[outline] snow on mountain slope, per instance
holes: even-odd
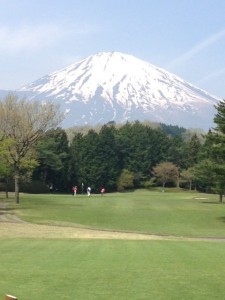
[[[67,117],[64,125],[67,126],[102,123],[106,123],[113,120],[120,123],[129,120],[147,120],[188,127],[194,127],[207,129],[213,125],[213,117],[215,113],[214,105],[219,101],[219,99],[196,87],[178,77],[164,70],[132,56],[116,52],[112,52],[108,53],[102,52],[87,58],[79,62],[45,76],[34,82],[22,88],[19,92],[25,92],[29,93],[31,98],[42,100],[46,98],[59,102],[63,108],[67,113]]]

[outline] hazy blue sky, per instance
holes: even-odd
[[[16,89],[49,73],[55,71],[97,52],[107,51],[116,51],[130,54],[173,73],[195,85],[221,98],[225,98],[225,0],[75,0],[0,0],[0,89]]]

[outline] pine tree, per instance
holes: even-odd
[[[99,133],[99,147],[98,156],[100,173],[99,182],[99,188],[104,187],[105,187],[107,191],[112,191],[116,189],[117,178],[120,171],[118,152],[116,140],[116,130],[114,126],[115,125],[108,125],[104,125],[101,129]]]
[[[33,178],[36,179],[41,179],[43,183],[54,188],[54,190],[61,191],[65,191],[68,189],[69,169],[69,149],[67,136],[65,131],[60,128],[56,128],[58,129],[51,130],[46,133],[44,138],[39,142],[36,148],[37,156],[39,163],[39,167],[35,170]]]
[[[186,156],[186,165],[187,167],[191,167],[198,163],[200,150],[201,150],[201,144],[200,140],[197,135],[198,134],[194,134],[191,138],[191,140],[187,143]]]
[[[205,143],[201,154],[202,160],[196,167],[196,174],[198,179],[201,183],[205,183],[208,187],[210,186],[213,190],[219,194],[219,201],[222,202],[225,189],[225,100],[219,102],[216,106],[217,112],[214,119],[216,126],[214,131],[210,130],[206,137]]]

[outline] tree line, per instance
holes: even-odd
[[[14,182],[14,190],[17,203],[19,203],[19,190],[35,192],[48,192],[50,188],[55,192],[71,192],[73,185],[78,186],[78,193],[85,192],[86,186],[91,186],[93,192],[98,193],[103,186],[107,192],[120,191],[137,188],[149,188],[160,185],[163,189],[166,185],[219,193],[221,202],[224,192],[225,166],[225,102],[221,100],[216,107],[217,113],[214,120],[216,125],[216,129],[212,129],[206,134],[198,134],[179,127],[162,124],[154,126],[136,121],[118,125],[113,122],[94,128],[90,128],[85,132],[70,129],[70,140],[67,131],[59,126],[63,118],[60,108],[52,103],[31,102],[24,99],[20,100],[14,95],[10,94],[0,102],[0,180],[5,184],[2,188],[7,192],[11,187],[12,178]]]

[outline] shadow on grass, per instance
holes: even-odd
[[[214,204],[221,205],[225,204],[225,202],[221,202],[217,201],[219,202],[208,201],[204,201],[201,203],[206,204]]]
[[[11,208],[0,208],[0,215],[2,215],[6,214],[11,213],[15,210],[17,209]]]
[[[225,216],[224,217],[220,217],[217,219],[225,223]]]
[[[8,213],[10,212],[17,211],[21,209],[23,210],[30,209],[30,207],[19,207],[21,206],[17,204],[17,206],[15,207],[8,207],[7,205],[4,207],[0,207],[0,214]]]

